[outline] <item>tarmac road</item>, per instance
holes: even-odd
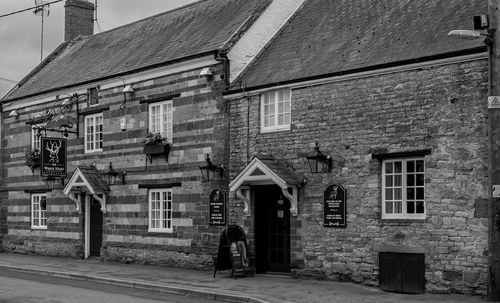
[[[96,303],[100,302],[113,303],[126,303],[130,302],[139,303],[156,303],[160,302],[165,303],[213,303],[217,301],[196,297],[189,297],[166,293],[150,291],[91,282],[87,281],[45,276],[16,272],[0,271],[0,303]]]

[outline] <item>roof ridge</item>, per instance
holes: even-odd
[[[147,20],[153,19],[159,16],[163,15],[177,11],[184,9],[188,7],[196,5],[200,3],[209,1],[211,0],[197,0],[199,1],[194,1],[190,3],[174,8],[170,10],[155,14],[156,15],[149,16],[132,22],[115,27],[102,32],[87,36],[85,36],[86,38],[91,37],[97,36],[117,30],[137,23],[143,22]]]

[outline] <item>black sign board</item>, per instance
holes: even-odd
[[[66,151],[67,143],[66,139],[60,138],[42,137],[40,143],[40,148],[41,176],[44,177],[66,177]]]
[[[213,189],[209,196],[209,225],[226,225],[226,217],[225,194],[222,190],[218,189]]]
[[[341,185],[337,184],[333,184],[328,186],[324,192],[324,227],[346,227],[346,194],[345,190]]]

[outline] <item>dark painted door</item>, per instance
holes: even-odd
[[[256,269],[258,273],[271,272],[290,272],[290,202],[283,196],[280,188],[276,186],[258,186],[253,189],[255,189],[255,204],[256,233],[255,238],[256,248]]]
[[[379,254],[379,280],[380,288],[387,291],[406,293],[425,293],[425,258],[424,254],[406,253],[401,253],[383,252]]]
[[[102,244],[103,222],[103,218],[101,210],[101,206],[99,202],[92,198],[91,197],[90,208],[90,256],[100,256],[100,251]]]

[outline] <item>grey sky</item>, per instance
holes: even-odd
[[[0,98],[15,84],[4,79],[19,81],[40,62],[41,17],[35,15],[31,10],[22,13],[0,18]],[[158,13],[164,12],[196,0],[98,0],[98,22],[101,30],[105,31]],[[50,5],[50,15],[44,19],[44,38],[43,57],[47,56],[63,41],[64,33],[64,1]],[[35,6],[35,0],[0,0],[0,15]],[[94,32],[99,33],[99,27],[94,23]],[[51,3],[54,0],[46,0]]]

